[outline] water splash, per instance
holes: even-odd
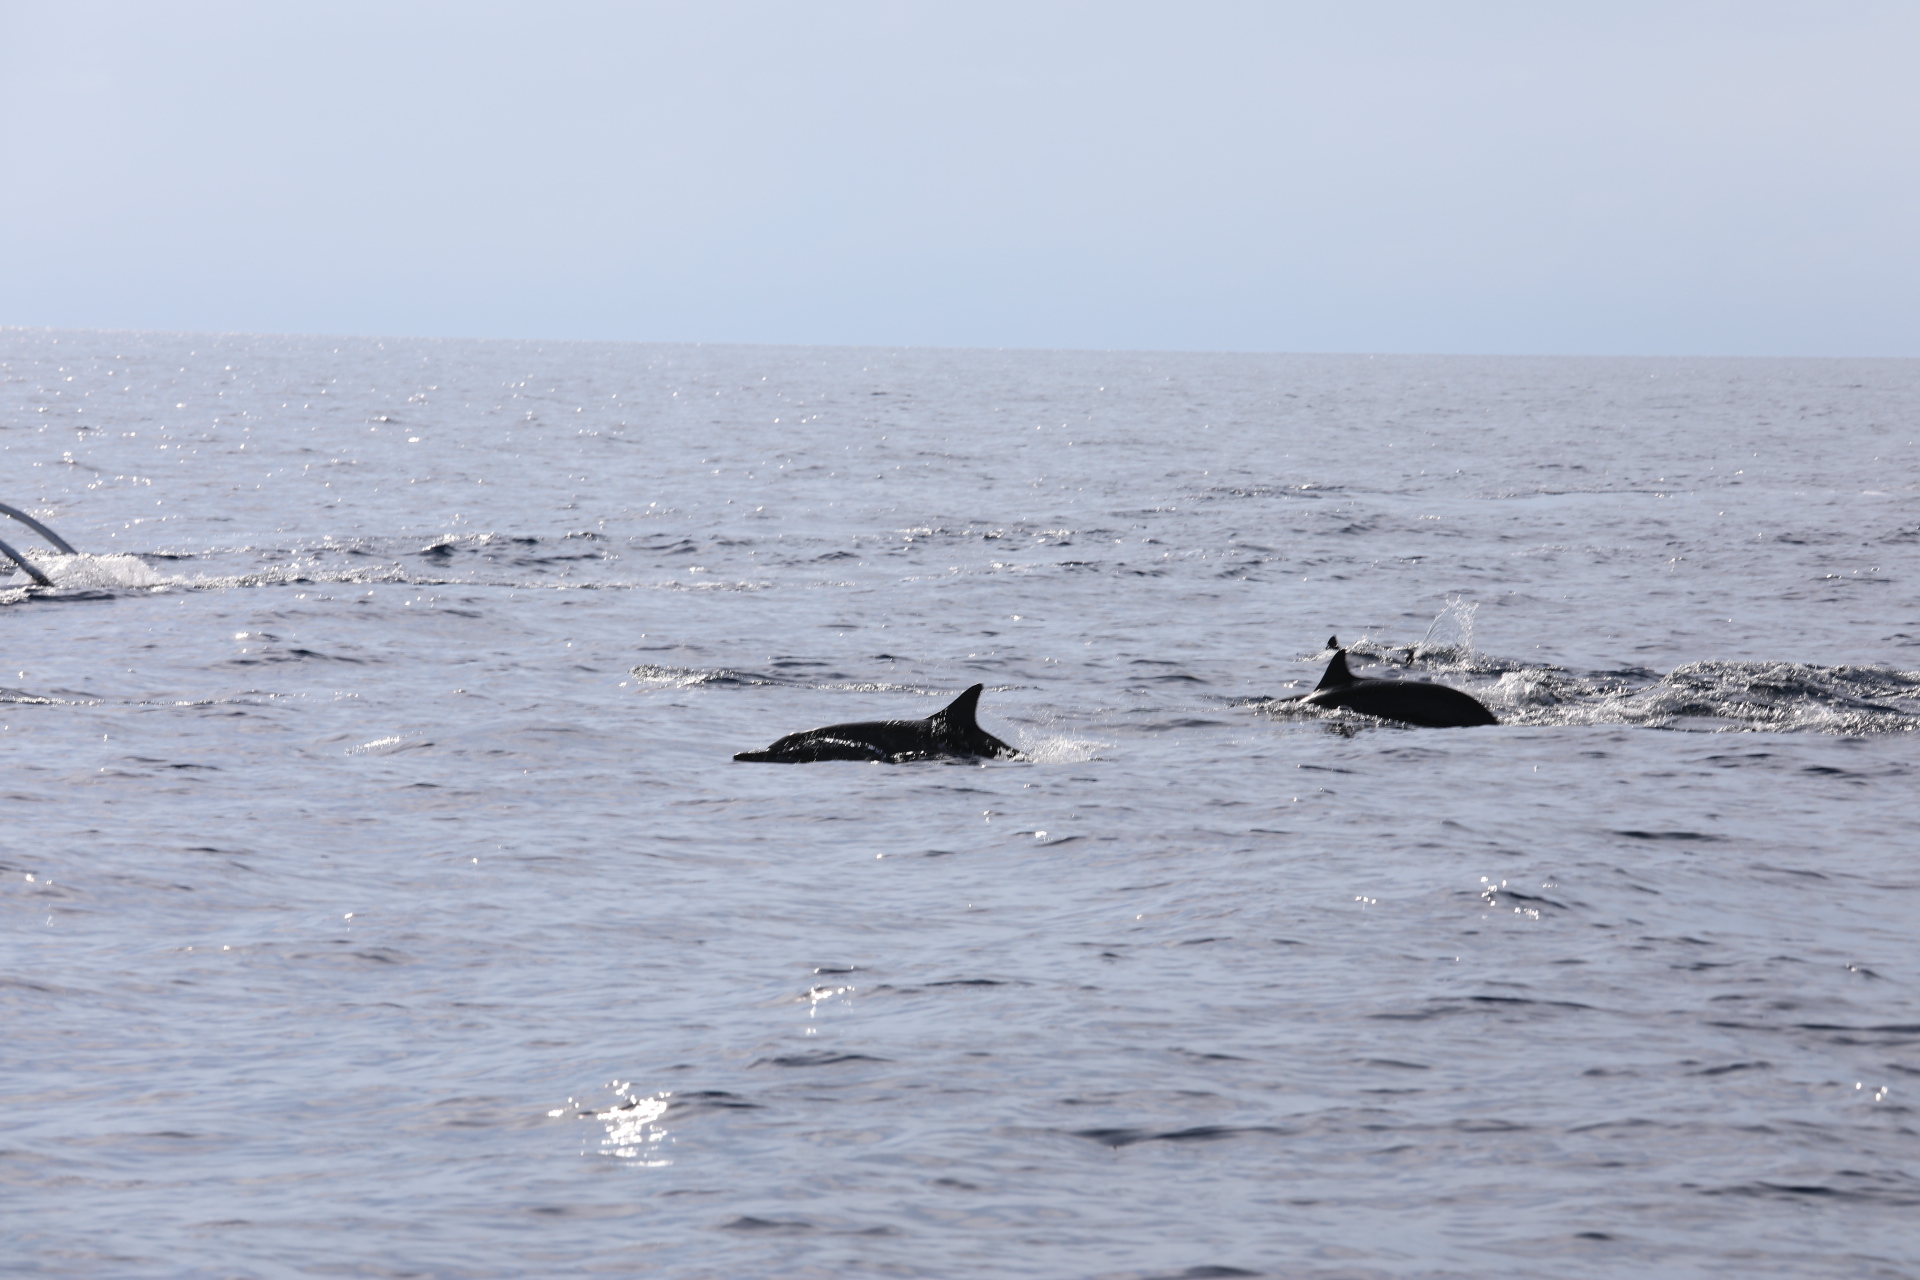
[[[1044,764],[1079,763],[1100,759],[1100,752],[1111,748],[1113,744],[1092,739],[1066,735],[1052,736],[1035,736],[1021,735],[1015,744],[1023,756],[1033,762]]]
[[[33,551],[27,556],[52,582],[55,588],[68,589],[154,588],[168,585],[174,580],[157,573],[143,561],[131,554],[92,555],[83,553],[70,555]]]
[[[1413,648],[1412,657],[1416,659],[1438,658],[1458,662],[1468,661],[1473,653],[1473,621],[1479,607],[1478,602],[1470,602],[1459,596],[1449,596],[1443,609],[1432,621],[1425,635]]]

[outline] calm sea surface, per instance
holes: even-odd
[[[18,521],[0,529],[56,586],[0,577],[0,1272],[52,1276],[1920,1277],[1920,363],[1184,355],[488,343],[0,330],[0,498],[44,520],[84,554],[61,557]],[[830,721],[925,715],[979,681],[984,725],[1030,758],[990,763],[747,765],[730,755]],[[1368,673],[1441,680],[1480,696],[1501,727],[1420,731],[1273,703],[1316,682],[1333,632]]]

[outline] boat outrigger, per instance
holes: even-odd
[[[0,503],[0,514],[18,520],[42,536],[60,552],[69,555],[78,554],[75,549],[49,527],[25,512],[4,503]],[[53,586],[53,582],[45,573],[4,540],[0,540],[0,554],[10,559],[37,584],[43,586]]]

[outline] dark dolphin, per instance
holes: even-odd
[[[839,724],[782,737],[765,750],[737,753],[734,761],[792,763],[845,760],[895,763],[945,757],[1021,758],[1018,751],[981,729],[976,720],[977,704],[984,686],[976,683],[942,710],[924,719]]]
[[[1330,637],[1328,647],[1336,650],[1318,686],[1299,701],[1324,708],[1347,707],[1364,714],[1423,727],[1464,727],[1498,724],[1497,718],[1481,703],[1466,693],[1444,685],[1422,681],[1355,678],[1346,665],[1346,650],[1338,647],[1336,638]]]

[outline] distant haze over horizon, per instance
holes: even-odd
[[[1459,354],[1920,356],[1920,38],[1920,6],[1894,3],[1175,5],[355,4],[296,9],[191,2],[162,7],[120,2],[20,8],[0,49],[1,154],[12,188],[0,211],[0,326],[734,343]]]

